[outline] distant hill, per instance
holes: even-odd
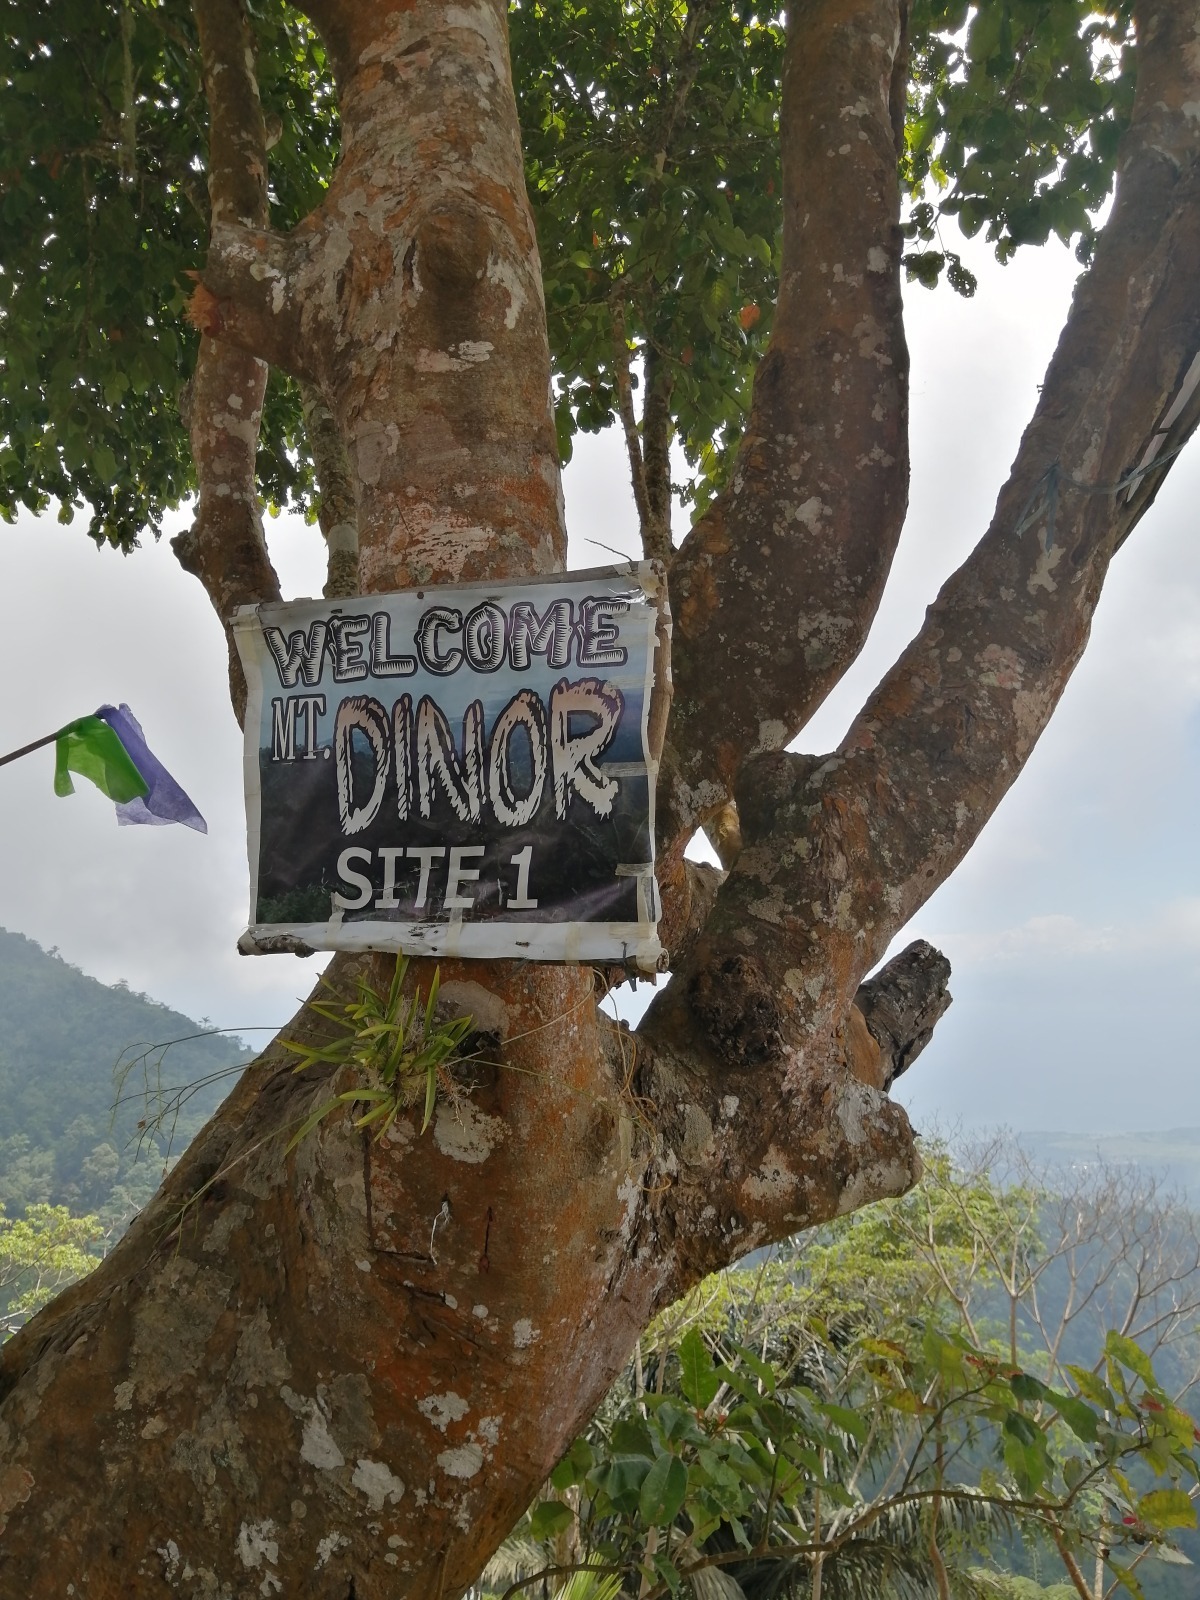
[[[1200,1127],[1148,1131],[1082,1135],[1059,1132],[1023,1132],[1015,1136],[1018,1144],[1036,1163],[1050,1171],[1080,1171],[1100,1163],[1114,1167],[1133,1166],[1143,1174],[1161,1179],[1166,1189],[1174,1191],[1193,1210],[1200,1208]]]
[[[106,1223],[120,1224],[144,1204],[160,1182],[165,1162],[176,1157],[236,1082],[236,1073],[254,1054],[234,1038],[224,1035],[184,1038],[202,1033],[201,1025],[120,983],[106,986],[20,934],[0,929],[0,1201],[10,1217],[37,1201],[67,1205],[75,1213],[96,1211]],[[170,1120],[138,1149],[138,1121],[153,1117],[156,1105],[145,1098],[145,1087],[186,1085],[230,1070],[186,1101],[172,1133]],[[115,1068],[150,1050],[128,1075],[114,1118]]]

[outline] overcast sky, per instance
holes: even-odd
[[[929,937],[951,958],[955,1004],[898,1093],[918,1121],[1096,1132],[1200,1125],[1192,1014],[1200,968],[1200,855],[1195,844],[1200,775],[1200,445],[1178,461],[1154,507],[1115,562],[1084,660],[1029,765],[967,861],[904,935]],[[0,872],[0,924],[28,935],[108,983],[121,979],[192,1016],[239,1028],[284,1023],[312,982],[317,962],[236,954],[248,902],[239,736],[228,705],[223,637],[199,584],[179,570],[165,538],[126,557],[90,545],[81,519],[63,528],[50,516],[0,528],[2,754],[108,701],[129,701],[155,751],[208,817],[207,838],[182,828],[117,828],[111,804],[82,780],[74,798],[54,798],[52,748],[0,769],[5,861]],[[880,617],[859,662],[798,742],[805,749],[831,749],[867,692],[920,625],[924,608],[985,528],[1069,301],[1075,265],[1067,251],[1047,247],[1001,270],[978,248],[968,254],[982,281],[974,301],[913,288],[908,295],[913,372],[913,488],[910,520]],[[596,565],[633,546],[635,519],[621,443],[612,435],[582,442],[565,478],[573,566]],[[286,596],[320,593],[323,553],[318,531],[283,519],[268,528]]]

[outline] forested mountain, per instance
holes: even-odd
[[[120,983],[106,986],[20,934],[0,929],[0,1203],[11,1218],[32,1203],[62,1204],[75,1213],[97,1213],[107,1226],[120,1225],[145,1202],[160,1180],[165,1163],[179,1153],[237,1079],[235,1070],[253,1057],[238,1039],[222,1035],[201,1036],[201,1025]],[[176,1123],[171,1116],[155,1131],[156,1090],[212,1079],[181,1106]],[[132,1062],[115,1111],[118,1068]],[[139,1121],[150,1119],[151,1128],[143,1131],[139,1150]]]

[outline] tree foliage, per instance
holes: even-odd
[[[1033,1576],[1056,1576],[1076,1595],[1075,1576],[1103,1551],[1104,1593],[1175,1594],[1169,1574],[1189,1562],[1178,1540],[1195,1527],[1200,1461],[1190,1406],[1200,1368],[1200,1237],[1194,1217],[1143,1177],[1104,1169],[1053,1184],[1032,1169],[1015,1144],[961,1153],[933,1149],[924,1182],[907,1197],[875,1206],[709,1281],[652,1328],[595,1422],[571,1447],[488,1581],[497,1588],[532,1582],[540,1571],[578,1566],[622,1573],[624,1589],[650,1599],[688,1587],[700,1600],[770,1600],[779,1594],[840,1600],[944,1594],[1011,1597],[1043,1593]]]
[[[0,320],[0,514],[11,520],[20,506],[38,512],[57,501],[64,521],[86,504],[91,538],[128,550],[194,487],[193,470],[179,406],[197,340],[184,315],[190,274],[203,263],[209,232],[209,199],[205,177],[207,122],[191,8],[177,0],[130,5],[65,4],[45,11],[6,0],[0,41]],[[261,95],[277,139],[272,153],[271,192],[278,225],[288,227],[309,211],[335,159],[336,119],[322,48],[307,24],[285,5],[256,7]],[[275,379],[259,459],[260,488],[270,504],[304,497],[311,481],[295,385]]]
[[[932,286],[944,267],[953,286],[969,294],[975,285],[956,256],[940,243],[939,220],[953,217],[968,238],[983,230],[1003,262],[1023,244],[1042,244],[1054,233],[1065,245],[1074,241],[1080,262],[1091,261],[1096,237],[1096,213],[1110,193],[1117,145],[1130,114],[1133,94],[1132,5],[1077,4],[1074,0],[1030,0],[971,6],[964,0],[920,0],[914,20],[905,178],[911,203],[906,232],[918,247],[906,258],[909,275]]]
[[[91,1271],[100,1257],[107,1230],[96,1215],[72,1216],[66,1207],[40,1203],[29,1206],[22,1218],[7,1217],[0,1205],[0,1337],[7,1335],[67,1286]]]
[[[621,416],[621,387],[652,375],[693,474],[686,490],[701,507],[725,478],[748,406],[752,374],[770,332],[777,286],[782,201],[777,147],[784,32],[778,15],[745,4],[515,0],[509,25],[531,196],[541,242],[563,459],[577,430],[596,431]],[[191,8],[179,0],[32,8],[6,0],[0,37],[0,329],[0,516],[58,505],[64,518],[86,505],[92,538],[128,550],[195,486],[180,405],[196,344],[183,307],[207,248],[206,119]],[[1128,7],[1101,8],[1097,1],[922,0],[912,15],[907,155],[909,275],[932,286],[943,272],[962,293],[974,284],[939,227],[954,218],[969,236],[983,228],[1002,259],[1055,233],[1089,259],[1133,89]],[[269,137],[272,225],[285,230],[310,211],[337,159],[337,111],[324,50],[308,21],[279,0],[259,0],[251,9]],[[313,510],[313,468],[295,383],[272,374],[257,464],[265,502]]]

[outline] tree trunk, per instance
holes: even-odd
[[[1197,0],[1144,13],[1142,83],[1116,207],[990,531],[833,758],[788,757],[782,749],[861,643],[891,559],[907,490],[896,161],[903,94],[904,10],[897,0],[804,0],[792,13],[784,105],[785,259],[779,312],[734,481],[676,558],[677,702],[664,769],[660,846],[675,976],[634,1035],[602,1015],[588,968],[442,962],[442,997],[484,1041],[474,1087],[442,1101],[428,1133],[412,1113],[375,1144],[336,1112],[290,1150],[291,1135],[345,1080],[304,1072],[278,1040],[253,1066],[110,1257],[4,1347],[0,1368],[0,1592],[17,1597],[453,1597],[469,1584],[600,1398],[651,1315],[705,1274],[759,1245],[911,1185],[920,1170],[906,1118],[885,1091],[922,1047],[947,1002],[945,961],[918,946],[863,983],[894,935],[952,868],[1022,767],[1078,656],[1106,567],[1162,477],[1126,475],[1160,433],[1163,461],[1195,425],[1200,400],[1181,388],[1200,343]],[[316,388],[339,429],[353,481],[364,591],[555,570],[566,553],[539,266],[524,190],[502,4],[312,0],[337,73],[345,151],[327,198],[290,236],[219,215],[194,312],[213,348],[280,365]],[[726,879],[685,870],[683,845],[736,792],[744,845]],[[389,960],[337,959],[332,983],[387,982]],[[323,1025],[306,1011],[287,1037],[313,1040]]]

